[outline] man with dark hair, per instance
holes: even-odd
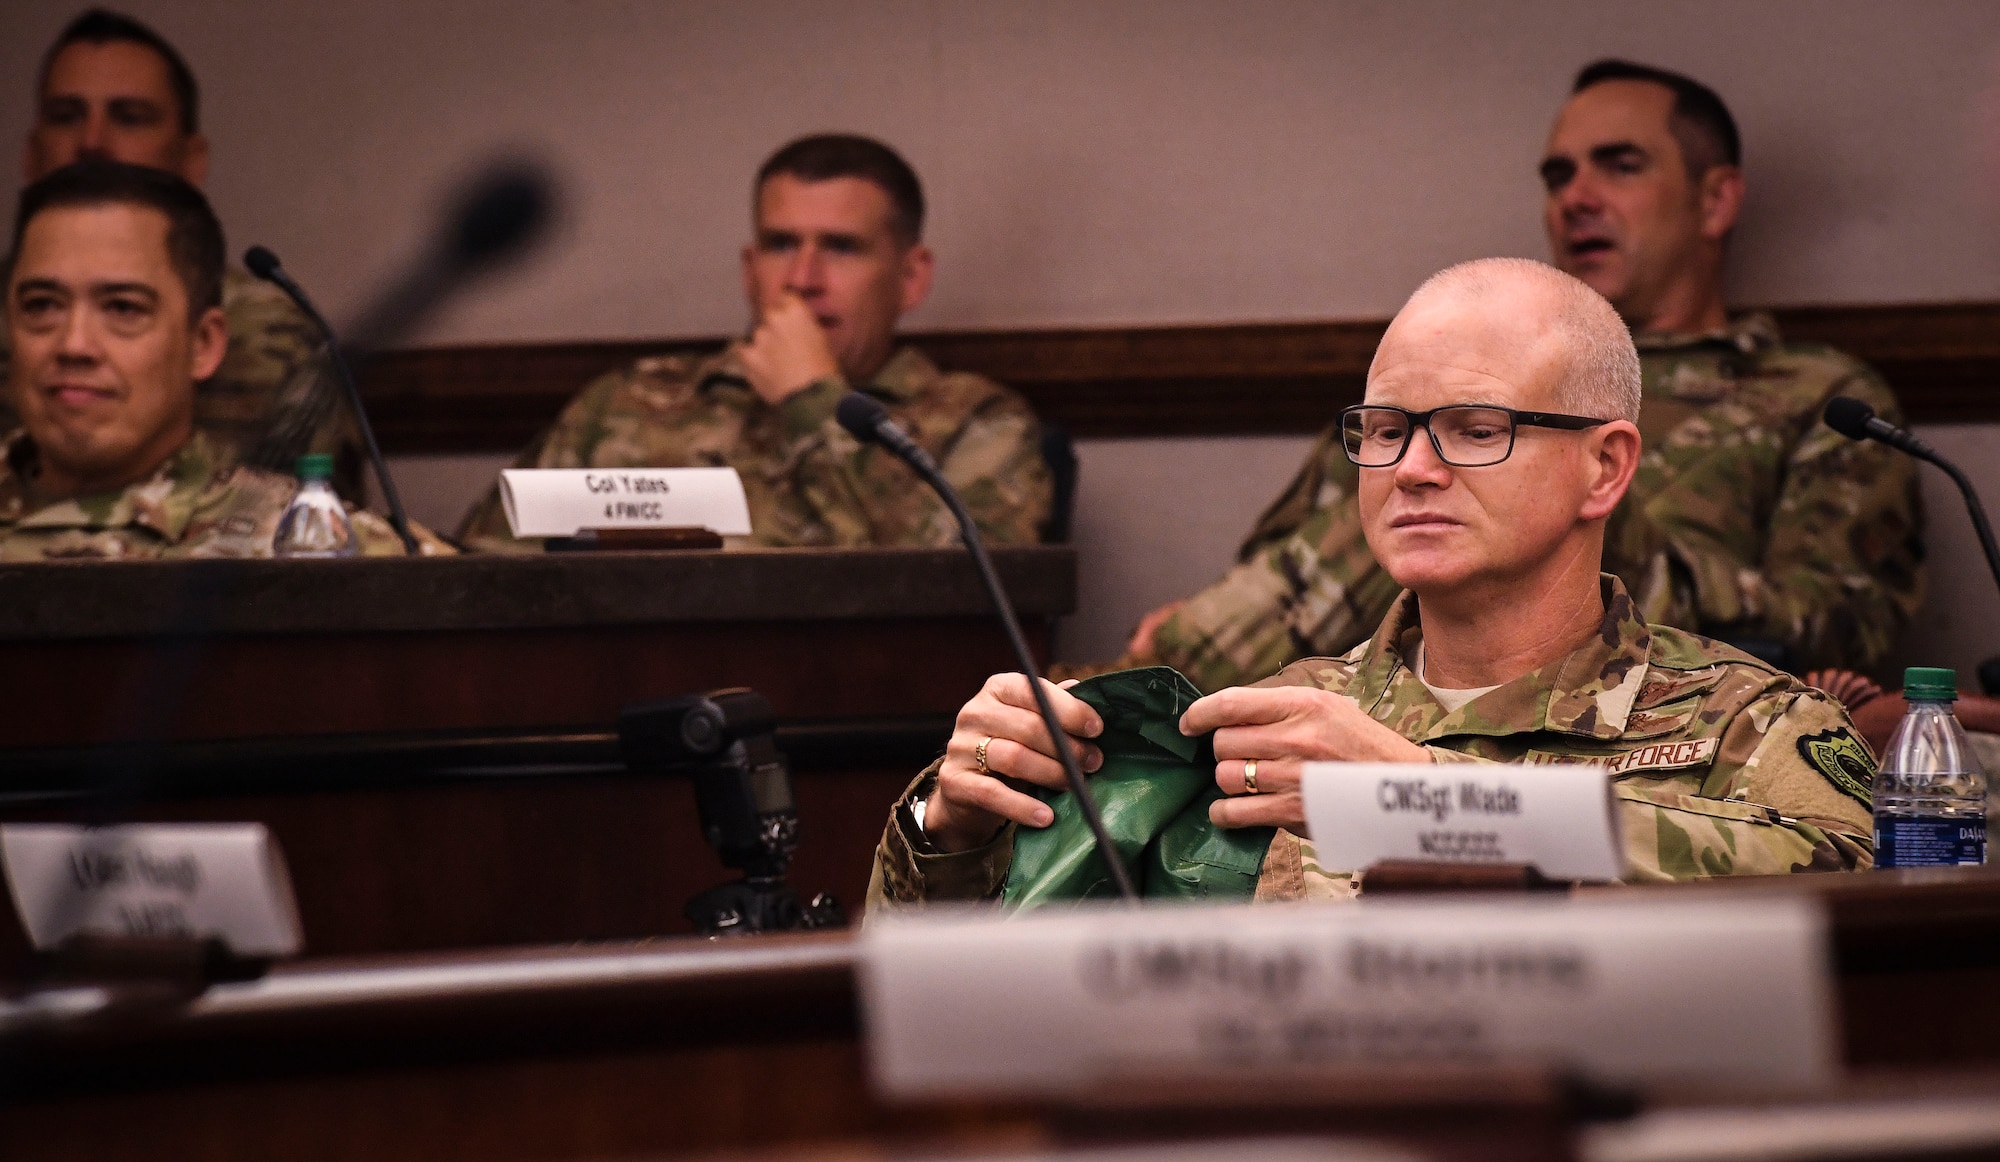
[[[1631,329],[1644,367],[1644,459],[1607,533],[1604,568],[1622,578],[1646,619],[1733,642],[1791,670],[1870,666],[1883,658],[1920,603],[1923,587],[1919,500],[1912,462],[1881,445],[1850,442],[1820,424],[1827,398],[1854,395],[1895,423],[1901,412],[1886,384],[1868,367],[1824,346],[1783,343],[1768,314],[1730,318],[1724,299],[1724,259],[1745,189],[1735,122],[1713,91],[1677,73],[1606,60],[1583,69],[1552,130],[1539,170],[1546,192],[1543,217],[1555,264],[1605,296]],[[1300,657],[1340,654],[1364,639],[1400,591],[1361,539],[1353,468],[1343,453],[1337,426],[1322,437],[1298,476],[1258,522],[1229,574],[1201,593],[1146,615],[1120,664],[1170,663],[1206,690],[1261,679]]]
[[[849,176],[871,182],[888,195],[891,209],[889,229],[899,245],[910,248],[921,241],[926,206],[919,178],[903,158],[878,141],[857,135],[827,134],[802,138],[780,149],[759,168],[752,189],[761,190],[769,180],[784,174],[810,183]]]
[[[210,145],[200,131],[199,90],[191,69],[173,46],[147,25],[118,13],[91,8],[65,27],[45,54],[38,77],[36,116],[24,148],[23,171],[28,183],[79,160],[109,160],[162,169],[200,187],[207,175]],[[323,380],[323,336],[276,287],[229,267],[223,279],[223,305],[230,341],[220,368],[197,388],[196,423],[241,458],[268,468],[288,469],[298,454],[310,450],[336,453],[343,492],[353,495],[358,487],[359,454],[353,419],[329,380]],[[12,427],[13,417],[0,409],[0,428]]]
[[[0,440],[0,560],[101,559],[194,556],[270,556],[277,522],[298,487],[290,476],[237,464],[229,449],[196,426],[196,382],[216,372],[228,342],[223,306],[224,233],[197,188],[163,169],[90,159],[52,172],[23,191],[6,264],[5,317],[12,352],[6,394],[24,424]],[[350,516],[363,552],[400,555],[404,547],[386,521],[364,511]],[[427,552],[450,551],[429,533],[422,534]]]
[[[729,466],[739,471],[749,501],[753,544],[777,546],[949,545],[959,534],[949,511],[886,450],[857,443],[834,419],[835,403],[850,387],[876,396],[934,457],[962,495],[985,537],[1001,544],[1033,544],[1049,514],[1052,488],[1033,413],[1019,396],[976,374],[942,372],[915,348],[895,345],[896,321],[925,299],[935,260],[920,238],[925,204],[916,174],[891,148],[863,137],[827,135],[793,141],[760,167],[753,189],[753,238],[741,253],[744,287],[752,315],[752,334],[715,355],[648,358],[592,382],[515,463],[524,468]],[[473,548],[518,552],[536,546],[511,538],[497,488],[468,515],[458,537]]]

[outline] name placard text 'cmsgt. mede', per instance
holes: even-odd
[[[1614,880],[1623,872],[1624,858],[1606,770],[1593,765],[1413,764],[1310,763],[1305,767],[1304,792],[1307,820],[1321,866],[1360,872],[1383,860],[1479,864],[1532,864],[1548,877],[1569,880]]]

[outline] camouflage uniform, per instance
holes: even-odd
[[[1310,659],[1289,666],[1259,686],[1313,685],[1352,698],[1374,718],[1428,749],[1436,762],[1602,763],[1610,768],[1629,860],[1624,879],[1638,882],[1872,867],[1870,788],[1876,764],[1838,702],[1782,673],[1709,639],[1645,622],[1620,582],[1605,574],[1602,631],[1570,655],[1446,712],[1408,664],[1422,638],[1417,600],[1403,594],[1372,638],[1339,659]],[[1001,889],[1011,855],[1012,825],[986,847],[945,855],[930,847],[910,816],[906,799],[894,811],[877,853],[869,904],[991,897]],[[1279,830],[1267,852],[1255,894],[1259,900],[1350,896],[1359,885],[1347,869],[1321,869],[1309,842]],[[935,764],[911,790],[926,794]]]
[[[24,430],[7,437],[0,465],[0,561],[175,558],[182,557],[270,557],[278,520],[299,486],[293,477],[236,464],[230,451],[214,437],[199,431],[146,480],[112,493],[41,503],[31,487],[36,448]],[[352,525],[364,555],[402,555],[405,549],[388,521],[369,512],[349,509]],[[425,555],[449,554],[454,551],[426,529],[412,525]]]
[[[1841,394],[1858,397],[1894,423],[1901,411],[1887,386],[1869,368],[1825,346],[1782,344],[1768,315],[1750,315],[1720,332],[1700,336],[1638,335],[1645,389],[1640,425],[1645,450],[1630,490],[1608,527],[1603,567],[1623,578],[1648,620],[1734,641],[1777,643],[1798,672],[1822,666],[1866,667],[1880,661],[1914,614],[1923,592],[1919,497],[1914,463],[1881,444],[1849,442],[1820,423],[1825,400]],[[1239,552],[1239,564],[1157,629],[1154,655],[1117,664],[1170,664],[1207,691],[1254,681],[1301,657],[1339,654],[1367,635],[1399,592],[1364,542],[1355,494],[1358,474],[1333,428],[1323,433],[1298,476],[1263,516]]]
[[[300,454],[325,451],[336,456],[336,485],[343,496],[359,497],[361,456],[358,427],[327,367],[321,333],[276,286],[233,268],[224,272],[223,303],[230,343],[218,372],[196,386],[196,423],[240,462],[288,472]],[[0,431],[10,431],[21,424],[9,398],[0,398]],[[8,335],[0,328],[0,382],[5,382],[8,360]]]
[[[709,358],[681,355],[646,359],[596,380],[568,405],[556,423],[514,463],[522,468],[729,466],[741,474],[754,532],[744,543],[769,546],[955,545],[959,531],[949,512],[909,469],[883,448],[859,445],[834,419],[835,404],[849,388],[838,378],[821,381],[774,407],[754,393],[734,346]],[[963,497],[984,537],[1000,545],[1034,544],[1050,513],[1052,484],[1039,447],[1039,425],[1027,404],[1012,392],[976,374],[940,372],[922,353],[908,347],[898,350],[868,388],[934,457]],[[497,486],[468,516],[457,537],[469,547],[505,551],[538,547],[510,537]]]

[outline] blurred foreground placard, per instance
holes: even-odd
[[[887,917],[863,931],[862,985],[868,1048],[877,1084],[889,1098],[1050,1094],[1127,1079],[1212,1076],[1234,1080],[1256,1071],[1310,1068],[1533,1063],[1572,1067],[1601,1080],[1737,1089],[1807,1087],[1830,1079],[1837,1063],[1824,918],[1816,901],[1769,899],[1687,903],[1650,898],[1632,900],[1396,901],[1334,906],[1088,908],[1013,918],[990,912]]]

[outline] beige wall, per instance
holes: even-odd
[[[1975,193],[1970,132],[1989,48],[2000,43],[2000,4],[1866,0],[1426,2],[1092,0],[845,0],[837,4],[639,0],[268,0],[123,0],[181,45],[204,79],[215,157],[212,188],[236,244],[267,243],[335,310],[354,305],[431,220],[438,186],[467,159],[501,147],[540,150],[562,170],[571,193],[568,229],[524,277],[486,289],[436,326],[434,338],[480,339],[716,333],[742,321],[732,270],[754,164],[789,135],[834,127],[876,133],[904,148],[928,181],[942,266],[936,298],[913,322],[925,326],[1367,317],[1389,312],[1421,277],[1458,258],[1493,253],[1541,254],[1533,160],[1571,72],[1590,57],[1616,52],[1690,69],[1731,99],[1744,128],[1752,191],[1739,249],[1737,291],[1752,301],[1895,301],[2000,297],[1999,230]],[[80,0],[10,0],[0,17],[0,70],[19,97],[0,101],[0,141],[18,140],[37,53]]]
[[[937,294],[912,325],[954,327],[1365,317],[1387,314],[1420,278],[1450,261],[1487,253],[1541,254],[1533,160],[1569,72],[1595,55],[1624,54],[1687,69],[1719,86],[1743,121],[1752,187],[1732,287],[1742,302],[1921,301],[2000,298],[2000,224],[1973,141],[2000,27],[2000,4],[1855,0],[1491,4],[1468,0],[1394,3],[954,0],[692,3],[657,0],[347,0],[341,3],[128,0],[183,47],[203,77],[216,161],[211,187],[236,245],[270,244],[336,315],[353,309],[423,233],[443,183],[470,159],[500,148],[540,152],[563,172],[569,209],[557,242],[516,276],[481,287],[430,329],[432,341],[717,333],[742,323],[733,269],[751,169],[781,139],[829,127],[877,133],[903,148],[923,173],[934,205],[931,239],[942,260]],[[1304,441],[1094,441],[1083,448],[1084,610],[1067,631],[1068,652],[1085,656],[1114,646],[1138,611],[1224,568],[1233,542],[1302,452]],[[2000,651],[1999,611],[1951,506],[1937,505],[1938,609],[1917,650],[1952,662]],[[19,99],[0,98],[0,141],[19,140],[36,55],[77,1],[13,0],[0,11],[0,78],[12,78]],[[487,461],[406,461],[407,491],[445,524],[491,469]],[[1965,427],[1949,439],[1972,459],[1992,458],[1996,432]]]

